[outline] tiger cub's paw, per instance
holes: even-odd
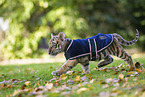
[[[58,76],[62,74],[57,71],[54,71],[50,74],[57,76]]]

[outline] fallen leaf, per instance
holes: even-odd
[[[74,80],[69,79],[67,82],[67,84],[74,84]]]
[[[112,82],[115,83],[116,83],[120,82],[120,79],[118,79],[114,78]]]
[[[118,68],[114,66],[109,68],[109,69],[113,71],[116,71],[117,69]]]
[[[111,93],[110,96],[115,96],[115,97],[119,94],[117,93]]]
[[[105,71],[106,73],[107,69],[108,68],[102,68],[101,71]]]
[[[6,85],[7,84],[4,83],[0,84],[0,89],[4,88]]]
[[[5,89],[14,87],[12,86],[14,85],[10,85],[8,84],[2,83],[1,85],[0,83],[0,89]]]
[[[143,69],[142,72],[145,72],[145,69]]]
[[[135,69],[135,67],[131,67],[130,66],[129,71],[134,71]]]
[[[117,68],[125,67],[124,66],[124,64],[120,64]]]
[[[80,81],[80,76],[76,76],[75,80],[73,81],[78,82]]]
[[[15,90],[12,96],[14,96],[18,95],[21,91],[22,90]]]
[[[97,97],[97,93],[92,93],[91,92],[90,97]]]
[[[137,77],[133,79],[133,81],[137,81],[138,77]]]
[[[89,83],[93,83],[95,80],[96,79],[92,79]]]
[[[139,62],[136,62],[135,65],[136,68],[140,68],[141,66]]]
[[[61,86],[63,87],[56,88],[51,91],[53,93],[59,93],[66,90],[69,91],[73,90],[71,88],[66,86],[66,85]]]
[[[90,90],[87,88],[79,88],[81,89],[77,90],[77,93],[80,94],[80,93]]]
[[[122,80],[124,77],[124,75],[123,74],[119,74],[118,78]]]
[[[25,84],[26,86],[30,85],[30,81],[26,81]]]
[[[100,80],[100,84],[105,84],[107,83],[103,80]]]
[[[47,95],[43,95],[42,94],[35,96],[36,97],[47,97]]]
[[[74,90],[78,89],[78,86],[72,86],[72,90]]]
[[[105,89],[103,88],[108,88],[109,86],[107,83],[105,86],[104,84],[102,88]]]
[[[87,79],[86,75],[80,78],[82,79],[80,80],[84,81],[88,81],[88,77]]]
[[[67,92],[62,92],[61,95],[66,95],[64,96],[69,95],[73,93],[70,91],[65,91]]]
[[[24,85],[21,86],[21,90],[25,89],[26,87],[25,83]]]
[[[52,83],[49,83],[45,84],[45,85],[48,90],[51,90],[53,88],[53,84]]]
[[[79,87],[81,87],[84,86],[80,83],[76,85]]]
[[[5,77],[3,78],[8,77],[4,74],[0,74],[0,77]]]
[[[108,90],[108,92],[104,92],[104,91],[100,93],[99,92],[99,97],[110,97],[110,94]]]
[[[55,78],[55,77],[51,79],[47,82],[50,82],[58,79],[59,78]]]
[[[38,81],[38,86],[40,86],[40,83]]]
[[[126,75],[130,75],[135,73],[135,71],[131,71],[126,73],[128,74]]]
[[[109,83],[113,81],[113,79],[111,78],[109,78],[104,80],[106,81],[104,82]]]
[[[124,93],[121,91],[117,89],[119,88],[113,88],[112,92],[115,93],[120,94]]]
[[[114,85],[113,83],[113,86],[118,87],[120,86],[119,83],[115,83]]]
[[[136,70],[139,74],[140,73],[142,72],[141,68],[136,68]]]
[[[44,89],[43,86],[39,86],[38,88],[35,88],[35,91],[38,92],[43,90]]]
[[[140,97],[145,97],[145,93],[144,91]]]
[[[140,91],[145,92],[145,86],[140,89],[142,90]]]
[[[135,71],[131,72],[128,72],[127,75],[134,76],[138,75],[139,73]]]
[[[64,75],[66,74],[63,74],[59,77],[63,80],[64,80],[68,77]]]
[[[90,83],[88,82],[86,82],[86,81],[81,84],[85,85]]]
[[[73,90],[71,88],[66,86],[67,85],[63,85],[62,88],[64,90]]]
[[[96,67],[94,68],[93,69],[93,70],[97,70],[97,67]]]
[[[41,95],[45,92],[43,91],[34,92],[36,91],[32,92],[33,96],[34,94],[37,95]]]
[[[127,77],[125,77],[125,82],[127,82],[129,78]]]
[[[124,69],[121,69],[122,72],[126,72],[127,70],[123,68]]]
[[[140,96],[139,91],[135,91],[134,95],[137,96],[139,96],[139,94]]]
[[[119,73],[118,69],[114,74],[113,72],[113,75],[117,75]]]

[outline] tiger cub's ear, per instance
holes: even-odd
[[[61,32],[58,34],[58,38],[63,41],[65,40],[65,34],[62,32]]]

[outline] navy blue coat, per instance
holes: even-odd
[[[72,40],[69,45],[65,53],[66,60],[69,60],[67,59],[71,60],[85,56],[89,56],[88,55],[90,56],[90,60],[95,60],[97,57],[97,53],[98,53],[104,50],[111,45],[114,39],[112,34],[106,34],[98,33],[97,35],[86,39],[80,39]]]

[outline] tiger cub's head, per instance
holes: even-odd
[[[48,50],[48,54],[51,56],[55,56],[59,53],[63,52],[63,48],[65,41],[65,34],[62,32],[58,33],[60,34],[53,36],[55,35],[51,34],[51,39],[49,40],[48,47],[49,45]]]

